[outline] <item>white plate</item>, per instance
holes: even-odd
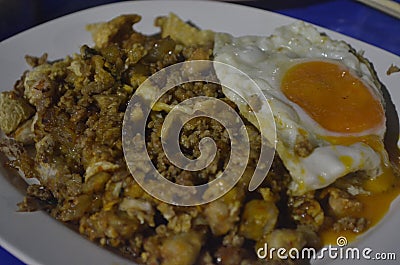
[[[251,34],[264,35],[269,35],[275,27],[293,22],[294,19],[273,13],[257,9],[224,3],[192,1],[188,2],[168,1],[135,1],[108,5],[94,8],[63,17],[44,24],[17,35],[0,43],[0,70],[1,89],[6,90],[12,89],[14,83],[27,67],[23,56],[27,54],[39,56],[44,52],[49,53],[49,59],[61,58],[78,51],[82,44],[92,44],[89,33],[85,31],[85,25],[89,23],[105,21],[121,14],[136,13],[144,17],[136,29],[150,34],[159,30],[153,27],[153,19],[157,16],[174,12],[185,20],[190,20],[202,28],[231,33],[238,36]],[[0,176],[0,242],[2,246],[28,264],[58,265],[85,264],[103,264],[107,265],[126,264],[133,264],[128,261],[110,253],[84,238],[42,212],[28,213],[18,213],[16,204],[22,200],[23,196],[5,177]],[[357,49],[365,51],[365,56],[372,61],[382,82],[387,86],[395,103],[400,107],[400,81],[399,74],[387,76],[386,71],[391,64],[400,65],[400,58],[383,50],[328,30],[324,30],[333,38],[345,40]],[[392,207],[390,213],[375,228],[370,231],[356,245],[360,247],[369,247],[375,251],[397,252],[397,258],[400,259],[398,244],[400,236],[400,219],[398,213],[400,209],[399,199]],[[355,263],[365,264],[366,260],[335,260],[336,264]],[[0,174],[7,175],[6,171],[2,169]]]

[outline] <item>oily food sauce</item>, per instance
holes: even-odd
[[[369,180],[364,184],[364,188],[372,193],[368,195],[357,195],[356,199],[363,204],[362,210],[354,217],[365,218],[369,221],[369,227],[373,228],[389,211],[392,203],[400,194],[400,181],[393,173],[391,169],[387,169],[382,175],[373,180]],[[332,227],[322,231],[320,234],[324,245],[330,245],[328,244],[336,245],[338,237],[343,236],[350,242],[355,241],[360,234],[352,231],[335,231]]]

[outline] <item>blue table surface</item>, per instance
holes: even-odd
[[[355,1],[345,0],[332,0],[328,1],[314,0],[305,0],[301,1],[293,0],[281,0],[279,1],[234,1],[238,4],[251,6],[272,11],[307,21],[344,34],[366,42],[400,56],[400,20],[364,5]],[[56,1],[50,0],[15,0],[11,1],[0,1],[0,41],[34,26],[58,17],[80,10],[99,5],[117,2],[112,0],[60,0]],[[5,264],[20,265],[24,264],[0,246],[0,265]],[[400,0],[395,1],[400,3]]]

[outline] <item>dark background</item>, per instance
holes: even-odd
[[[400,20],[373,9],[355,1],[347,0],[332,0],[328,1],[306,0],[301,1],[295,0],[266,0],[262,1],[233,1],[233,2],[244,5],[252,6],[276,12],[301,19],[345,34],[384,49],[395,54],[400,55]],[[0,0],[0,15],[1,19],[0,28],[0,41],[5,39],[17,33],[55,18],[77,11],[96,6],[121,1],[111,0]]]

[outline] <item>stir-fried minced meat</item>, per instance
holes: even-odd
[[[335,230],[349,230],[360,232],[368,226],[368,220],[351,216],[363,207],[349,192],[349,186],[356,187],[357,183],[341,182],[322,191],[310,192],[301,196],[292,196],[287,192],[291,178],[279,157],[275,156],[271,169],[260,187],[254,192],[248,192],[248,184],[258,161],[261,138],[260,132],[250,123],[245,123],[250,142],[250,155],[245,172],[234,188],[220,198],[205,205],[186,207],[170,205],[154,198],[143,190],[128,170],[123,152],[121,131],[125,111],[129,100],[143,81],[152,74],[170,65],[189,60],[212,60],[213,32],[196,29],[173,15],[156,21],[163,31],[159,34],[148,36],[135,31],[131,26],[140,20],[139,15],[124,15],[107,22],[89,26],[95,42],[94,48],[83,44],[79,53],[55,62],[47,61],[47,55],[38,58],[29,56],[25,59],[34,68],[24,73],[12,92],[1,93],[0,105],[7,107],[0,112],[0,127],[11,138],[0,141],[0,149],[12,160],[9,164],[23,172],[26,178],[36,178],[39,183],[28,187],[26,199],[20,204],[21,210],[43,209],[59,220],[74,226],[81,234],[102,245],[118,250],[121,254],[142,264],[184,265],[197,264],[293,264],[293,260],[280,261],[275,256],[270,260],[258,259],[256,249],[268,242],[272,247],[301,248],[305,246],[320,247],[319,233],[329,222]],[[183,185],[205,184],[215,179],[226,166],[230,158],[230,138],[223,125],[211,118],[199,117],[191,120],[183,126],[179,138],[181,150],[187,158],[195,159],[200,156],[199,142],[206,137],[212,138],[218,148],[216,155],[209,166],[197,172],[180,169],[169,161],[163,150],[160,136],[165,118],[172,107],[187,99],[199,96],[218,98],[238,111],[235,105],[225,97],[219,85],[205,82],[190,82],[176,87],[161,97],[152,110],[146,125],[146,145],[149,157],[161,175],[175,183]],[[298,139],[297,152],[306,157],[312,148]],[[10,112],[16,113],[16,118],[11,121]]]

